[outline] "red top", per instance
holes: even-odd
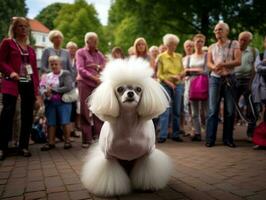
[[[16,73],[20,74],[20,69],[22,62],[22,58],[20,50],[19,50],[17,45],[13,39],[4,39],[1,44],[0,47],[0,72],[2,72],[2,84],[1,93],[5,94],[9,94],[14,96],[18,96],[19,92],[18,91],[18,81],[15,81],[10,79],[6,79],[5,77],[9,77],[12,72],[16,72]],[[39,93],[38,87],[39,85],[39,78],[36,59],[36,55],[34,49],[29,46],[28,45],[29,60],[29,64],[31,65],[33,72],[34,73],[30,76],[33,82],[34,88],[34,93],[36,97]]]

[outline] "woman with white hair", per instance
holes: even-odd
[[[182,55],[175,52],[176,48],[179,43],[179,39],[176,35],[170,34],[166,34],[163,38],[163,42],[167,47],[167,51],[161,54],[158,59],[158,67],[157,76],[163,86],[169,95],[172,101],[171,110],[169,107],[160,117],[160,133],[158,142],[161,143],[165,142],[168,135],[168,123],[169,119],[170,111],[172,112],[172,139],[177,142],[181,142],[183,141],[180,135],[179,119],[180,117],[181,103],[183,92],[183,88],[182,79],[184,75],[184,70],[182,62]]]
[[[45,115],[47,119],[48,129],[48,143],[41,147],[41,151],[47,151],[51,149],[55,148],[55,143],[56,125],[60,125],[63,127],[64,137],[65,135],[64,141],[65,139],[64,149],[68,149],[72,147],[70,141],[70,137],[71,125],[70,121],[72,105],[69,103],[62,101],[62,96],[73,89],[72,78],[70,72],[61,68],[61,59],[57,56],[50,56],[48,60],[50,68],[51,68],[51,72],[47,74],[43,74],[40,83],[40,92],[43,97],[45,106]]]
[[[51,56],[56,56],[60,57],[62,69],[68,70],[71,74],[74,81],[76,75],[75,68],[72,66],[69,52],[61,47],[63,42],[64,37],[62,33],[58,30],[53,30],[51,31],[50,31],[48,36],[49,40],[53,43],[53,47],[49,47],[45,49],[44,49],[41,60],[41,72],[46,73],[50,71],[48,58]]]
[[[152,46],[152,48],[151,46],[149,50],[150,60],[151,66],[154,70],[155,74],[157,70],[156,68],[157,64],[157,60],[159,53],[159,48],[156,46]]]
[[[88,110],[87,101],[88,96],[90,96],[93,90],[98,86],[100,82],[99,75],[104,67],[105,63],[105,59],[103,54],[97,49],[98,41],[98,35],[93,32],[88,32],[85,36],[85,47],[77,51],[76,56],[76,62],[78,75],[77,80],[80,98],[80,108],[81,120],[82,142],[82,147],[87,149],[94,139],[98,139],[101,127],[103,123],[93,114]]]

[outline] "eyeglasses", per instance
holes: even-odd
[[[216,28],[218,29],[214,29],[214,33],[219,32],[223,32],[223,29],[221,28]]]

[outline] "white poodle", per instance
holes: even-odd
[[[96,146],[89,151],[82,170],[81,179],[85,187],[92,193],[99,196],[113,196],[127,194],[133,189],[148,190],[157,190],[165,187],[170,177],[172,166],[170,158],[166,154],[155,148],[155,131],[153,123],[151,119],[165,111],[168,106],[168,99],[166,94],[158,82],[151,78],[153,71],[147,62],[141,59],[131,59],[127,60],[115,60],[108,63],[101,76],[102,82],[90,97],[89,104],[89,109],[101,119],[105,121],[101,130],[99,142]]]

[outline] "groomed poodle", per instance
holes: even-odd
[[[152,79],[153,71],[147,62],[142,59],[131,59],[127,60],[115,60],[108,63],[101,76],[102,82],[90,97],[88,105],[91,111],[102,120],[105,121],[102,127],[98,144],[90,149],[86,158],[85,163],[82,169],[81,180],[88,191],[98,196],[114,196],[126,194],[133,189],[154,191],[165,187],[170,177],[172,166],[170,158],[163,152],[155,148],[155,131],[153,123],[151,119],[165,111],[168,106],[168,98],[165,92],[161,87],[159,83]]]

